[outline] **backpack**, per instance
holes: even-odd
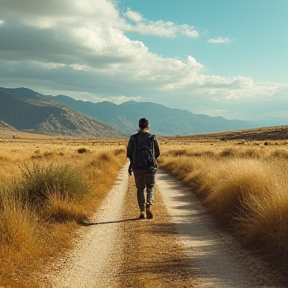
[[[156,167],[156,162],[154,150],[154,143],[155,135],[149,134],[145,137],[141,137],[141,140],[138,134],[136,137],[136,163],[138,167],[143,168],[152,168]]]

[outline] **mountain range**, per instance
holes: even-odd
[[[136,132],[138,127],[138,120],[143,117],[148,118],[150,123],[150,130],[157,135],[170,136],[181,136],[213,133],[243,129],[260,128],[261,124],[255,122],[238,120],[228,120],[222,117],[212,117],[205,115],[197,115],[185,110],[176,109],[172,109],[162,105],[150,102],[139,102],[131,101],[125,102],[119,105],[107,101],[96,103],[74,99],[64,95],[53,96],[49,95],[43,95],[27,88],[0,88],[0,120],[16,129],[23,131],[43,134],[58,135],[64,135],[76,137],[126,137],[131,134]]]
[[[126,135],[116,128],[108,125],[92,117],[77,112],[65,106],[54,101],[51,101],[50,98],[28,89],[6,89],[0,88],[0,121],[2,122],[1,127],[9,126],[20,131],[50,135],[80,137],[91,137],[112,138],[123,137]]]

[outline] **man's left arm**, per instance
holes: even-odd
[[[155,136],[154,141],[154,143],[155,155],[156,160],[160,155],[160,150],[158,142]]]
[[[128,159],[129,157],[130,161],[131,162],[132,162],[133,156],[133,146],[132,139],[131,136],[128,142],[127,149],[127,153],[126,155]]]

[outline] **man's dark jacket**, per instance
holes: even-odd
[[[156,136],[148,132],[145,132],[141,130],[138,131],[138,132],[130,137],[127,148],[127,158],[131,159],[130,160],[130,166],[134,172],[134,170],[143,170],[143,168],[138,166],[138,164],[136,161],[137,158],[135,154],[136,154],[136,146],[137,140],[136,138],[137,136],[139,140],[138,141],[141,142],[141,139],[150,137],[154,137],[154,155],[156,160],[160,155],[160,151],[157,139],[156,140]],[[157,161],[156,164],[155,168],[157,168]]]

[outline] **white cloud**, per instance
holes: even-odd
[[[100,102],[106,101],[111,102],[118,105],[128,101],[134,101],[138,102],[141,101],[141,96],[129,97],[128,97],[124,95],[117,96],[101,97],[94,94],[88,93],[76,93],[74,94],[70,92],[72,91],[62,91],[58,93],[57,94],[57,95],[62,94],[70,95],[70,97],[72,97],[77,100],[81,100],[86,99],[83,101],[87,101],[95,103]],[[49,91],[47,91],[46,94],[49,94]]]
[[[122,28],[126,31],[130,31],[137,32],[144,35],[157,36],[167,38],[174,38],[181,34],[185,35],[189,37],[194,37],[194,38],[198,37],[198,32],[191,27],[187,27],[184,25],[176,25],[172,22],[165,22],[161,20],[157,21],[147,21],[143,20],[145,21],[140,21],[135,24],[133,24],[125,23]]]
[[[121,103],[129,99],[156,102],[173,107],[190,110],[196,113],[213,112],[215,116],[220,111],[230,116],[241,116],[238,111],[242,106],[244,111],[252,112],[243,105],[252,102],[254,107],[269,107],[273,101],[277,111],[282,111],[283,103],[287,103],[288,87],[275,83],[256,83],[249,77],[237,76],[229,78],[215,75],[205,75],[206,67],[190,55],[186,59],[166,58],[153,54],[141,41],[132,41],[125,35],[124,31],[135,31],[139,33],[172,38],[183,34],[192,37],[198,37],[198,33],[193,26],[176,24],[171,22],[146,20],[137,12],[129,10],[122,16],[113,2],[106,0],[87,0],[83,1],[73,0],[37,0],[0,0],[2,21],[0,19],[0,78],[4,87],[15,87],[24,86],[45,94],[65,94],[78,99],[98,101],[104,100]],[[232,39],[219,37],[210,43],[235,41]]]
[[[226,38],[220,37],[212,39],[210,39],[208,41],[209,43],[216,44],[226,44],[234,41],[236,40],[231,38],[225,37]]]
[[[200,35],[199,34],[195,29],[193,26],[185,25],[180,25],[179,27],[182,34],[187,36],[189,37],[196,38]]]
[[[140,13],[131,11],[129,8],[126,13],[124,15],[129,19],[134,21],[135,22],[140,22],[142,19],[142,17]]]
[[[110,97],[106,99],[106,101],[114,102],[113,103],[117,104],[121,104],[128,101],[137,101],[135,102],[141,101],[142,97],[140,96],[131,97],[123,96],[110,96]],[[101,101],[105,101],[105,100],[102,99],[101,100]]]
[[[194,27],[186,24],[178,25],[170,21],[164,21],[160,20],[156,21],[150,21],[144,18],[137,12],[131,11],[129,8],[124,15],[129,19],[134,21],[134,23],[123,23],[123,26],[121,28],[127,31],[132,31],[137,32],[144,35],[150,35],[170,38],[174,38],[182,34],[188,37],[197,38],[199,34]]]

